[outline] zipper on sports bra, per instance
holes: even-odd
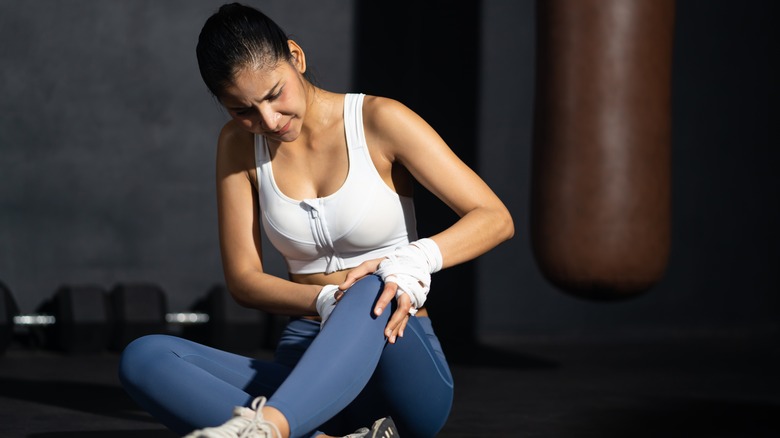
[[[330,238],[327,228],[326,220],[323,214],[320,214],[320,210],[324,208],[320,199],[307,199],[303,201],[309,208],[310,225],[312,230],[312,234],[317,245],[323,248],[327,251],[326,260],[327,264],[326,273],[334,272],[338,270],[342,269],[341,259],[337,255],[333,243]]]

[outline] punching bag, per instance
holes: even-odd
[[[531,194],[531,236],[534,255],[541,271],[549,281],[563,291],[585,298],[604,299],[632,296],[647,290],[662,278],[669,254],[671,219],[671,159],[670,154],[671,114],[671,70],[674,17],[674,0],[547,0],[537,3],[537,59]]]

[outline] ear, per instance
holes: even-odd
[[[292,40],[288,40],[288,45],[293,58],[292,63],[301,74],[305,73],[306,69],[306,62],[305,55],[302,49],[296,42]]]

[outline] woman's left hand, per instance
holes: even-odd
[[[407,294],[403,293],[397,298],[397,308],[389,320],[385,330],[385,335],[390,343],[395,343],[398,337],[403,337],[404,330],[409,319],[412,306],[411,300]],[[337,300],[341,298],[344,292],[356,282],[367,275],[373,274],[378,269],[379,265],[384,258],[380,258],[366,261],[351,270],[347,275],[343,283],[339,285],[339,290],[343,292],[335,295]],[[396,296],[398,285],[392,282],[386,282],[374,309],[375,316],[381,315]]]

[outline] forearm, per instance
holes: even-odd
[[[317,296],[323,286],[315,285],[300,284],[252,269],[248,269],[242,272],[225,273],[227,286],[236,301],[243,306],[254,308],[276,314],[295,316],[316,316],[317,312],[315,304]]]
[[[477,208],[467,213],[449,228],[431,237],[437,244],[442,254],[444,268],[454,266],[476,258],[492,249],[501,243],[511,238],[514,234],[514,226],[511,217],[505,208]]]

